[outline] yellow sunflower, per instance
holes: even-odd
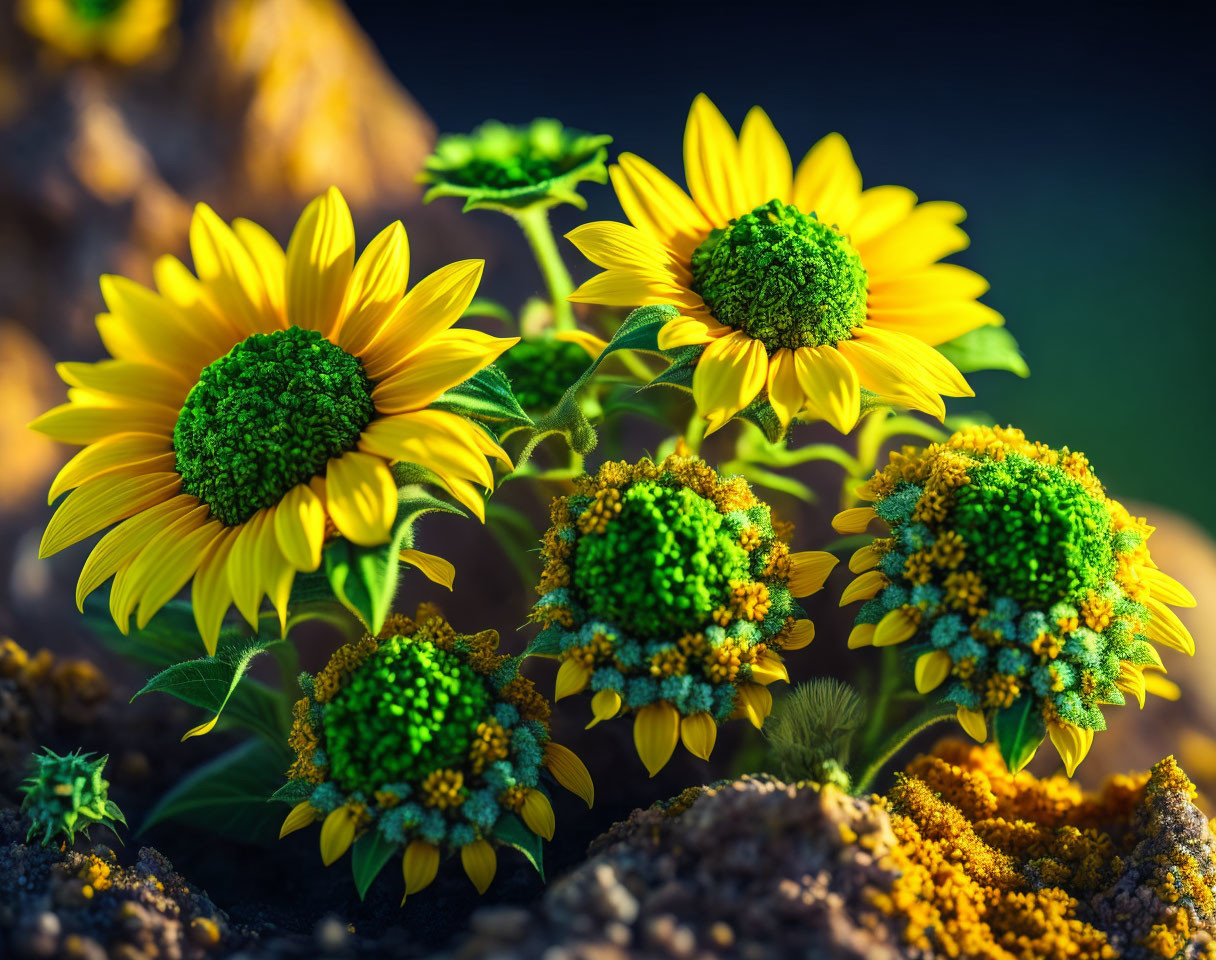
[[[424,466],[458,500],[484,520],[482,488],[494,485],[489,457],[510,461],[486,430],[454,412],[428,408],[444,391],[476,374],[519,340],[452,328],[473,297],[484,266],[481,260],[461,260],[425,277],[406,294],[409,253],[405,228],[397,221],[379,234],[356,260],[352,217],[343,196],[333,188],[307,205],[284,251],[265,229],[245,219],[226,224],[206,205],[196,207],[189,238],[197,278],[176,257],[164,256],[155,265],[156,291],[119,276],[103,276],[100,287],[109,311],[97,317],[99,333],[113,360],[59,364],[70,400],[43,415],[31,426],[56,440],[87,446],[63,468],[50,489],[50,501],[70,490],[45,530],[39,554],[45,557],[115,524],[86,560],[77,589],[77,603],[113,575],[110,610],[124,632],[134,611],[140,628],[193,577],[192,597],[197,626],[210,651],[231,603],[254,624],[264,594],[283,618],[294,575],[318,569],[324,544],[335,535],[366,547],[389,542],[399,497],[390,464],[400,460]],[[434,568],[423,554],[416,566]]]
[[[124,65],[131,65],[147,58],[159,48],[176,19],[178,7],[176,0],[18,0],[17,19],[26,30],[63,56],[78,59],[100,56]]]
[[[593,263],[605,268],[570,295],[573,301],[624,307],[670,304],[681,310],[659,333],[660,349],[698,348],[691,386],[696,404],[711,433],[763,394],[784,428],[794,417],[825,420],[844,433],[859,419],[864,391],[878,400],[944,416],[943,396],[973,395],[960,373],[933,347],[986,324],[1002,324],[1001,316],[975,299],[989,288],[985,280],[968,269],[935,261],[967,247],[962,208],[950,202],[919,202],[911,190],[893,185],[861,189],[861,177],[845,139],[834,132],[815,144],[795,171],[786,146],[761,108],[750,110],[738,139],[712,101],[702,94],[693,102],[683,142],[688,193],[642,158],[625,152],[610,171],[615,192],[632,225],[597,221],[577,228],[567,236]]]

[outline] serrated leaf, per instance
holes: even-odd
[[[364,547],[353,544],[343,538],[337,538],[326,547],[323,556],[323,569],[335,596],[364,623],[372,634],[379,633],[389,613],[397,591],[401,552],[413,546],[413,524],[427,512],[444,512],[464,516],[459,508],[407,486],[401,490],[394,527],[388,543],[373,547]]]
[[[151,678],[132,699],[151,692],[167,693],[213,714],[210,720],[187,732],[183,738],[210,732],[227,708],[228,719],[274,742],[281,740],[288,728],[286,696],[252,680],[241,681],[253,660],[260,654],[285,641],[275,636],[245,637],[228,630],[221,634],[216,655],[174,663]]]
[[[315,790],[315,785],[303,780],[288,780],[288,782],[279,787],[268,799],[268,801],[280,801],[294,806],[299,803],[310,798]]]
[[[250,740],[221,755],[209,763],[191,772],[164,795],[147,815],[140,829],[140,834],[159,823],[170,820],[183,821],[191,831],[206,830],[247,843],[273,843],[283,819],[281,808],[265,801],[272,795],[292,759],[284,743],[277,745],[258,740]]]
[[[195,621],[192,607],[188,602],[174,600],[166,604],[142,630],[132,628],[127,636],[122,634],[109,613],[108,589],[96,591],[87,598],[84,605],[85,623],[91,635],[125,659],[157,667],[163,667],[206,653]]]
[[[561,653],[561,630],[553,625],[551,625],[539,633],[526,647],[525,656],[555,656]]]
[[[397,845],[385,840],[379,830],[373,829],[362,835],[353,845],[351,860],[353,877],[361,900],[365,898],[366,892],[397,849]]]
[[[1011,705],[996,711],[993,725],[995,738],[1008,769],[1012,772],[1018,772],[1028,764],[1046,735],[1046,727],[1040,711],[1035,705],[1034,698],[1028,695],[1022,695]]]
[[[492,835],[501,842],[520,851],[535,868],[544,882],[543,855],[543,843],[541,838],[526,827],[520,818],[512,813],[504,813],[496,823]]]
[[[988,325],[978,328],[936,347],[961,373],[985,370],[1005,370],[1023,378],[1030,376],[1029,367],[1021,354],[1016,340],[1005,327]]]
[[[533,421],[520,406],[511,388],[509,379],[492,363],[467,380],[449,389],[432,402],[431,406],[478,420],[494,423],[504,423],[526,427],[532,426]]]

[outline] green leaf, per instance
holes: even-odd
[[[361,901],[365,897],[366,892],[397,849],[397,845],[386,841],[378,829],[372,829],[359,838],[354,844],[352,851],[352,872]]]
[[[315,789],[315,785],[303,780],[290,780],[278,788],[267,800],[272,801],[280,801],[293,806],[311,797]]]
[[[86,627],[93,636],[124,659],[157,667],[164,667],[206,652],[189,602],[175,600],[166,604],[142,630],[133,629],[126,635],[121,633],[110,614],[108,590],[95,592],[86,599],[84,609]]]
[[[543,860],[543,844],[541,838],[526,827],[520,818],[512,813],[504,813],[496,823],[491,834],[500,841],[520,851],[535,868],[543,881],[544,877]]]
[[[152,692],[167,693],[213,714],[210,720],[188,731],[182,739],[210,732],[228,706],[227,718],[273,742],[282,741],[289,727],[286,696],[252,680],[241,681],[254,658],[271,648],[286,642],[275,636],[244,637],[228,631],[221,635],[216,655],[173,664],[151,678],[133,698]]]
[[[1046,728],[1041,713],[1030,695],[1022,695],[1011,705],[997,711],[994,718],[994,735],[1008,769],[1016,773],[1028,764],[1046,735]]]
[[[472,317],[487,317],[499,320],[508,325],[514,327],[516,318],[508,308],[494,300],[482,297],[474,297],[461,316],[461,319]]]
[[[272,843],[276,837],[283,818],[281,807],[265,802],[274,792],[292,758],[284,743],[277,745],[258,740],[250,740],[221,755],[209,763],[193,771],[167,792],[148,814],[140,829],[141,834],[158,823],[171,820],[184,821],[192,832],[200,828],[247,843]]]
[[[463,510],[409,486],[400,490],[396,521],[388,543],[373,547],[361,547],[339,537],[324,548],[323,569],[335,596],[375,634],[380,631],[389,613],[397,591],[401,552],[413,546],[413,524],[426,513],[443,512],[464,516]]]
[[[509,379],[493,363],[465,381],[446,391],[431,403],[433,407],[491,423],[503,423],[526,427],[532,426],[533,422],[520,406],[511,388]]]
[[[936,348],[963,373],[985,370],[1004,370],[1024,378],[1029,376],[1030,370],[1013,336],[1004,327],[990,325],[977,328]]]
[[[525,656],[555,656],[561,653],[561,640],[563,633],[558,627],[553,625],[540,632],[526,647]]]

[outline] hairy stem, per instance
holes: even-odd
[[[859,795],[864,794],[870,787],[876,777],[902,748],[914,737],[929,726],[953,718],[957,709],[956,705],[946,702],[940,702],[927,707],[894,730],[864,767],[854,784],[854,794]]]
[[[547,212],[544,208],[534,207],[514,215],[529,242],[548,289],[553,311],[555,328],[559,331],[571,331],[576,328],[572,306],[567,298],[574,288],[572,280],[557,247]]]

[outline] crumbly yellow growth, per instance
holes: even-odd
[[[12,680],[18,687],[29,693],[42,691],[50,695],[56,708],[93,707],[107,697],[110,691],[110,684],[94,664],[86,660],[72,660],[58,658],[48,650],[42,649],[31,655],[26,649],[9,637],[0,637],[0,678]]]
[[[426,805],[443,809],[458,806],[465,801],[463,772],[451,770],[435,770],[426,777],[422,785],[423,800]]]
[[[488,764],[508,756],[509,752],[509,741],[507,732],[497,721],[489,720],[478,724],[470,749],[471,765],[474,773],[482,773]]]
[[[946,956],[1006,960],[1106,960],[1110,958],[1210,958],[1216,956],[1216,845],[1206,822],[1192,804],[1196,790],[1171,757],[1160,762],[1146,775],[1112,777],[1098,794],[1087,794],[1064,776],[1039,779],[1027,773],[1010,774],[996,749],[946,740],[930,754],[916,758],[886,797],[875,799],[889,808],[896,843],[883,864],[898,873],[891,890],[874,893],[874,902],[882,911],[906,919],[905,938],[910,947]]]

